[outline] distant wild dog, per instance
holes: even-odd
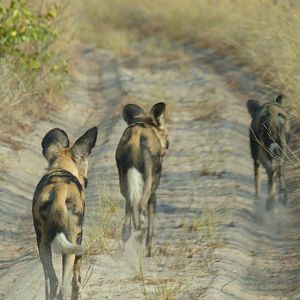
[[[147,256],[151,256],[151,246],[152,242],[154,217],[156,206],[156,190],[159,184],[161,173],[163,158],[168,147],[167,134],[165,128],[165,103],[160,102],[154,105],[151,109],[149,114],[146,114],[143,109],[136,105],[132,104],[126,105],[123,110],[123,119],[127,122],[128,126],[125,130],[118,145],[116,152],[116,160],[119,174],[120,190],[126,200],[125,215],[125,219],[122,231],[122,239],[124,243],[128,240],[131,234],[132,224],[135,230],[145,230],[145,221],[148,216],[147,236],[146,239]]]
[[[247,107],[252,119],[250,127],[250,142],[251,154],[254,161],[255,191],[256,199],[259,195],[260,185],[259,167],[261,163],[266,170],[268,177],[268,193],[266,205],[266,209],[269,210],[273,208],[276,191],[276,179],[279,179],[279,192],[280,200],[284,205],[287,200],[287,195],[284,177],[284,153],[286,153],[286,139],[289,129],[289,122],[286,109],[282,105],[282,97],[280,94],[273,102],[266,103],[261,105],[257,100],[248,100]]]
[[[84,219],[85,201],[83,190],[87,183],[87,177],[88,165],[87,158],[95,144],[97,136],[97,128],[94,127],[90,129],[77,140],[72,147],[69,147],[69,139],[67,135],[63,130],[56,128],[49,131],[42,140],[43,155],[47,160],[49,164],[47,171],[38,184],[34,192],[32,209],[34,226],[36,231],[37,243],[40,257],[43,267],[45,279],[45,291],[46,299],[66,299],[66,289],[71,280],[72,270],[73,272],[72,289],[72,299],[79,299],[81,278],[80,274],[81,256],[83,251],[81,246],[82,236],[82,227]],[[58,294],[58,280],[52,262],[51,244],[62,255],[63,267],[63,272],[62,285]]]

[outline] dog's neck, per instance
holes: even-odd
[[[64,159],[65,160],[58,160],[49,165],[48,170],[50,171],[59,170],[63,170],[68,172],[75,176],[84,187],[84,183],[82,179],[83,178],[80,178],[78,170],[75,164],[72,160],[68,160]]]
[[[166,146],[163,140],[162,134],[160,132],[155,126],[151,126],[152,129],[155,135],[159,141],[160,145],[160,156],[163,157],[165,156],[166,150]]]

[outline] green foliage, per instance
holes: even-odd
[[[49,46],[57,37],[57,31],[53,29],[53,25],[58,14],[60,6],[56,5],[49,6],[45,12],[34,12],[24,0],[14,0],[6,1],[0,0],[0,57],[11,56],[16,58],[27,67],[32,70],[39,70],[42,64],[47,63],[51,60],[51,54],[49,50]]]

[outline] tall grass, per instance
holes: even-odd
[[[120,243],[117,241],[120,241],[121,226],[123,221],[123,211],[121,208],[121,200],[119,196],[119,191],[117,187],[111,185],[104,180],[106,179],[102,179],[101,187],[99,186],[98,196],[99,204],[99,219],[93,220],[93,225],[88,227],[86,230],[87,241],[85,242],[86,254],[91,255],[101,254],[106,253],[113,253],[120,249]]]
[[[235,56],[250,66],[269,87],[286,94],[289,100],[289,104],[300,112],[300,106],[299,102],[300,88],[298,83],[300,78],[300,2],[292,0],[254,0],[250,1],[238,0],[189,0],[185,1],[177,0],[170,1],[166,0],[154,0],[150,2],[146,0],[134,0],[130,1],[114,0],[87,0],[82,7],[81,13],[85,20],[81,32],[90,32],[84,38],[97,43],[102,47],[125,54],[131,53],[136,41],[142,39],[155,36],[159,41],[166,42],[192,44],[201,47],[211,47]],[[116,42],[116,38],[118,34],[123,37]],[[128,43],[124,41],[127,36]],[[114,43],[109,42],[110,37]]]

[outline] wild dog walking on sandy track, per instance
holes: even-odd
[[[32,209],[34,226],[36,231],[37,243],[40,257],[43,267],[45,279],[45,291],[46,299],[66,299],[66,289],[71,280],[71,275],[73,270],[72,291],[72,299],[79,299],[80,295],[80,287],[81,279],[80,274],[81,256],[83,251],[81,246],[82,236],[82,227],[84,219],[85,201],[83,190],[87,183],[87,177],[88,165],[87,158],[96,142],[97,136],[97,127],[93,127],[87,131],[76,141],[72,147],[69,147],[69,139],[67,135],[63,130],[56,128],[49,131],[42,140],[43,155],[47,160],[49,165],[47,171],[38,184],[34,192]],[[63,274],[62,285],[58,294],[58,280],[52,262],[52,257],[51,246],[62,254],[63,264]]]
[[[250,142],[251,154],[254,161],[255,191],[256,198],[259,198],[260,183],[259,168],[261,163],[266,170],[268,177],[268,193],[266,205],[266,209],[269,210],[273,208],[276,191],[276,180],[279,179],[279,192],[280,200],[284,205],[287,200],[287,195],[284,177],[284,156],[286,152],[286,138],[289,128],[289,122],[286,109],[282,105],[282,97],[280,94],[273,102],[266,103],[262,105],[257,100],[248,100],[247,107],[252,119],[250,127]]]
[[[168,147],[167,133],[165,129],[165,103],[160,102],[154,105],[151,109],[149,114],[146,114],[143,109],[136,105],[132,104],[126,105],[123,110],[123,119],[127,122],[128,126],[125,130],[118,145],[116,152],[116,160],[119,174],[120,188],[122,194],[126,200],[125,215],[125,219],[122,231],[122,239],[124,243],[128,240],[131,234],[132,224],[135,230],[145,230],[146,217],[148,217],[147,235],[146,238],[147,256],[151,256],[151,248],[153,233],[153,227],[156,204],[156,197],[155,193],[160,180],[163,158]]]

